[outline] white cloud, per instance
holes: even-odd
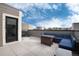
[[[51,6],[47,3],[35,3],[34,5],[38,7],[39,8],[47,9],[51,9]]]
[[[24,11],[25,12],[27,12],[29,9],[31,13],[32,11],[32,14],[34,14],[33,17],[34,18],[38,18],[39,15],[35,14],[37,13],[33,13],[37,11],[32,7],[35,7],[45,9],[51,9],[51,6],[47,3],[6,3],[9,5],[18,9],[20,9]],[[31,15],[30,17],[32,18]]]
[[[53,6],[53,10],[54,8],[55,10],[59,8],[58,7],[59,5],[54,4]]]
[[[31,10],[31,7],[35,6],[39,8],[47,9],[51,9],[51,6],[47,3],[11,3],[7,4],[10,5],[16,8],[23,9],[29,9],[30,8]]]
[[[74,4],[70,3],[65,5],[71,10],[71,11],[79,14],[79,4],[77,3],[72,3]]]
[[[72,16],[70,16],[66,19],[61,20],[61,19],[56,18],[52,18],[52,20],[42,21],[37,23],[37,26],[39,26],[47,28],[60,27],[65,28],[69,27],[68,28],[72,26],[72,23],[79,23],[79,15],[75,14]]]
[[[39,26],[47,28],[58,27],[62,27],[63,21],[62,23],[59,19],[53,18],[52,20],[42,21],[35,24],[38,26]]]
[[[39,8],[46,9],[52,9],[53,6],[53,9],[58,9],[58,6],[62,5],[60,4],[54,4],[51,6],[47,3],[7,3],[7,4],[12,6],[18,9],[22,9],[26,11],[30,9],[31,10],[33,6],[35,6]]]
[[[27,3],[11,3],[7,4],[10,5],[14,7],[19,9],[23,9],[33,6],[33,4],[29,3],[31,4]]]
[[[49,28],[56,27],[71,27],[72,25],[72,23],[77,22],[79,22],[79,4],[73,4],[69,3],[65,5],[69,8],[70,12],[72,12],[73,15],[68,17],[67,19],[62,20],[55,18],[51,18],[53,19],[46,21],[48,20],[39,21],[41,22],[36,23],[38,27],[39,26],[40,26],[48,28],[51,27]],[[32,6],[34,6],[34,5],[38,7],[39,8],[47,9],[51,9],[51,7],[49,4],[45,3],[46,4],[42,3],[44,4],[40,3],[42,4],[38,3],[34,4],[30,3],[24,4],[25,3],[21,4],[9,4],[15,7],[20,9],[20,8],[26,11],[26,10],[31,9],[29,10],[33,10]],[[29,18],[40,18],[40,16],[36,14],[36,15],[35,17],[35,12],[33,16],[32,14],[32,17],[30,16]],[[54,9],[58,9],[58,6],[60,5],[55,5],[55,3],[52,7]],[[43,18],[42,16],[41,18]]]
[[[79,23],[79,15],[75,14],[71,16],[70,15],[67,19],[66,18],[63,22],[64,27],[71,27],[72,25],[72,23]]]
[[[35,24],[38,26],[39,26],[47,28],[59,27],[64,28],[68,28],[72,26],[72,23],[77,22],[79,22],[78,18],[79,19],[79,17],[76,16],[76,15],[73,17],[74,16],[70,17],[72,16],[68,17],[68,19],[63,19],[63,20],[56,18],[52,18],[52,20],[42,21]],[[76,19],[75,20],[75,18],[76,18]]]
[[[64,22],[65,26],[68,26],[66,27],[70,26],[69,27],[72,26],[72,23],[79,23],[79,4],[73,3],[75,4],[69,3],[65,5],[69,8],[70,12],[72,12],[72,16],[69,16]]]
[[[68,19],[72,22],[70,23],[78,23],[79,21],[79,15],[75,14],[72,16],[71,15]]]

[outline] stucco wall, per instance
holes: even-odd
[[[7,39],[4,37],[6,35],[3,33],[5,30],[5,23],[4,14],[8,14],[12,16],[13,15],[14,16],[18,16],[15,18],[18,18],[18,26],[19,24],[19,20],[20,22],[19,17],[19,10],[12,7],[6,4],[2,3],[0,3],[0,46],[4,45],[3,44],[3,39]]]

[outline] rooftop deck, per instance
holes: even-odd
[[[2,47],[0,47],[0,56],[54,56],[56,49],[58,48],[58,44],[54,43],[53,44],[51,47],[49,46],[44,45],[39,42],[41,41],[40,38],[36,37],[23,37],[23,40],[20,42],[16,42],[10,43]]]

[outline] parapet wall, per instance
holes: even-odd
[[[29,32],[31,35],[32,36],[40,37],[44,32],[54,33],[59,34],[64,34],[68,35],[69,34],[75,36],[76,40],[76,42],[79,42],[79,30],[29,30]]]
[[[32,36],[36,36],[39,37],[45,32],[53,33],[60,34],[71,34],[72,32],[72,31],[60,30],[29,30],[29,32]]]

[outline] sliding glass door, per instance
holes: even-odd
[[[18,19],[16,18],[6,16],[6,43],[16,41],[18,40]]]

